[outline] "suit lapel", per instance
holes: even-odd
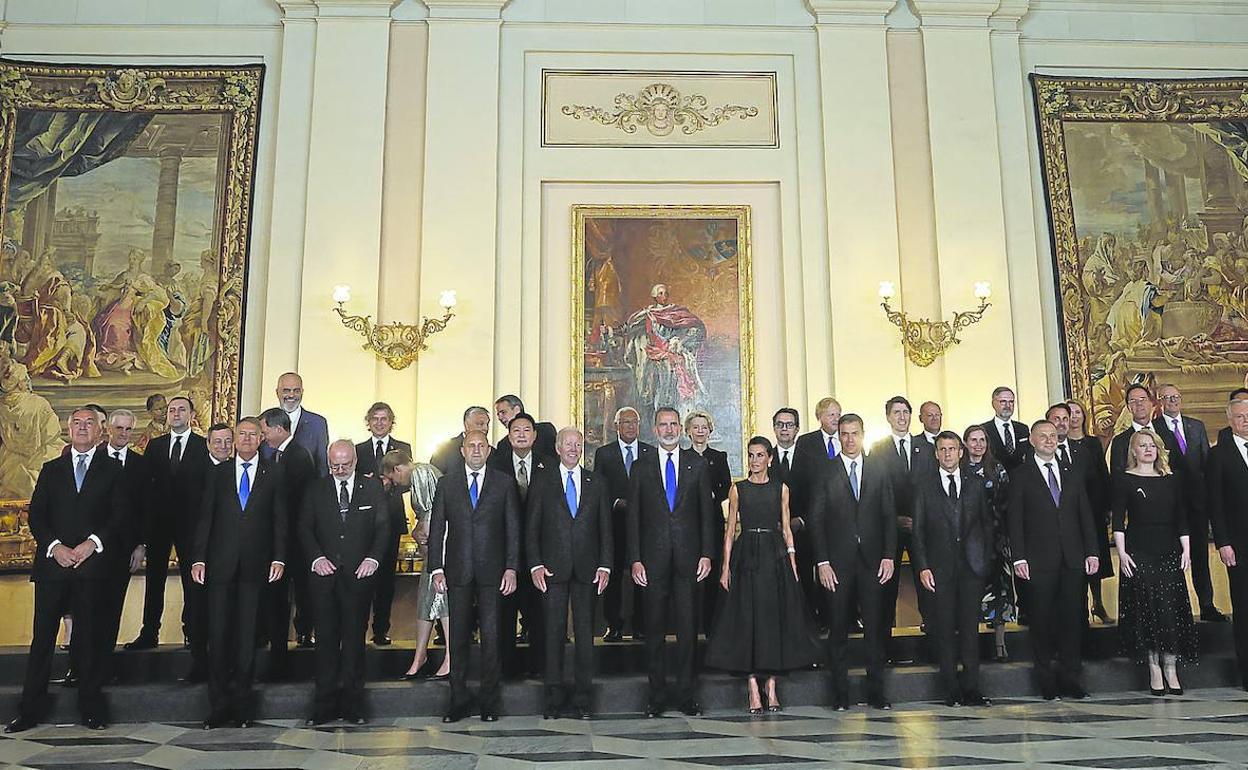
[[[582,467],[581,474],[581,487],[577,502],[577,518],[579,519],[581,514],[585,509],[585,501],[594,485],[595,481],[594,477],[586,470]]]

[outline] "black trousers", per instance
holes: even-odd
[[[884,627],[881,617],[881,601],[884,591],[878,579],[879,562],[868,563],[859,552],[851,565],[833,566],[838,582],[834,592],[823,589],[830,629],[828,639],[828,660],[835,700],[848,701],[849,696],[847,654],[849,633],[854,624],[856,610],[863,623],[866,658],[866,682],[868,699],[882,699],[884,694],[883,679],[884,651],[882,641]]]
[[[1191,582],[1198,599],[1199,608],[1203,610],[1214,606],[1209,557],[1209,521],[1208,512],[1204,505],[1198,503],[1187,505],[1190,540],[1191,564]]]
[[[542,595],[526,575],[517,574],[517,590],[507,597],[501,597],[500,646],[503,670],[510,675],[536,670],[544,659],[544,625],[542,621]],[[526,631],[528,642],[527,655],[517,647],[516,638],[518,625]]]
[[[257,610],[265,583],[232,580],[208,583],[210,672],[209,684],[210,719],[221,720],[232,717],[239,720],[252,718],[252,687],[254,672]]]
[[[644,606],[645,651],[649,662],[649,697],[651,704],[662,706],[670,701],[679,704],[695,699],[695,681],[693,661],[696,639],[696,603],[695,594],[700,587],[694,574],[679,575],[667,564],[665,573],[659,570],[659,565],[646,565],[648,584],[642,591]],[[665,635],[669,626],[675,630],[675,686],[669,699],[666,687]]]
[[[803,529],[793,533],[796,560],[799,581],[811,618],[820,626],[830,626],[830,620],[825,608],[824,590],[816,577],[816,567],[809,530]],[[712,572],[712,577],[717,576],[719,572]]]
[[[271,666],[282,667],[288,665],[288,651],[292,604],[291,598],[293,581],[292,572],[311,571],[304,569],[300,569],[301,561],[292,561],[293,570],[284,573],[280,579],[264,585],[258,608],[257,627],[262,641],[267,643],[270,655],[269,660]]]
[[[499,639],[500,634],[501,596],[498,587],[502,579],[500,573],[498,581],[487,584],[470,583],[462,585],[449,585],[451,665],[449,676],[451,695],[451,709],[467,707],[472,699],[467,684],[470,645],[472,638],[474,617],[478,622],[480,633],[480,656],[481,662],[479,703],[483,710],[497,712],[501,701],[499,685],[501,667]]]
[[[184,639],[192,640],[194,634],[190,593],[188,586],[191,582],[189,557],[183,558],[184,554],[190,554],[190,534],[177,532],[172,522],[165,521],[157,525],[146,549],[146,559],[143,618],[140,636],[158,639],[163,616],[165,588],[169,572],[169,562],[175,546],[178,554],[178,565],[184,598],[181,622]]]
[[[386,551],[382,554],[381,562],[373,577],[374,591],[371,602],[372,622],[372,637],[377,638],[388,637],[391,627],[391,611],[395,592],[396,566],[402,533],[396,533],[387,544]]]
[[[547,707],[558,707],[566,703],[563,663],[563,656],[567,627],[567,618],[570,602],[574,635],[574,687],[571,701],[575,707],[589,710],[592,698],[594,618],[596,587],[592,582],[567,581],[553,582],[548,579],[546,592],[543,597],[545,676],[545,697]]]
[[[1032,572],[1027,591],[1031,635],[1037,684],[1043,689],[1077,685],[1081,666],[1081,637],[1086,618],[1085,592],[1086,588],[1086,575],[1081,569],[1061,568],[1055,571]],[[1055,657],[1060,663],[1054,668]]]
[[[305,559],[302,553],[302,548],[292,526],[292,537],[288,545],[287,553],[293,555],[287,559],[296,565],[303,564],[304,568],[287,571],[282,580],[289,580],[289,585],[287,618],[293,608],[293,620],[295,631],[298,635],[311,635],[315,633],[315,609],[309,593],[309,583],[313,574],[310,569],[310,560]]]
[[[612,564],[618,565],[622,579],[611,579],[603,595],[603,613],[607,625],[613,629],[626,633],[634,630],[636,624],[642,617],[639,606],[641,591],[633,582],[629,574],[632,565],[627,556],[627,533],[625,523],[626,515],[623,506],[613,509],[612,516],[614,560]]]
[[[19,709],[20,715],[37,722],[47,713],[49,707],[48,684],[61,618],[68,611],[74,619],[70,656],[79,675],[78,706],[81,718],[106,718],[102,687],[107,672],[109,656],[102,644],[101,624],[107,623],[106,616],[110,606],[109,591],[115,587],[107,580],[43,580],[35,583],[35,599],[31,641]]]
[[[1238,561],[1239,566],[1227,568],[1228,580],[1232,604],[1234,645],[1243,688],[1248,689],[1248,565]],[[1237,560],[1241,552],[1237,548],[1236,553]]]
[[[99,624],[100,640],[103,647],[108,650],[113,650],[117,643],[126,595],[130,581],[130,574],[128,569],[118,574],[111,575],[104,581],[106,585],[101,598],[101,615]]]
[[[953,697],[968,693],[979,693],[979,662],[978,629],[981,603],[985,581],[963,565],[951,570],[934,571],[936,592],[929,604],[941,675],[947,693]],[[958,667],[959,659],[962,665],[962,674],[959,682]]]
[[[345,565],[329,576],[312,575],[309,581],[309,593],[317,620],[317,631],[314,718],[327,719],[340,715],[351,718],[363,716],[365,671],[364,660],[369,603],[375,589],[374,577],[359,579]]]

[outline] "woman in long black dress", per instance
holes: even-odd
[[[1110,557],[1110,539],[1107,534],[1111,484],[1109,472],[1105,457],[1105,448],[1098,437],[1087,434],[1087,413],[1082,404],[1074,400],[1067,400],[1067,404],[1070,414],[1068,441],[1079,446],[1090,459],[1090,475],[1087,488],[1095,519],[1098,540],[1099,558],[1099,571],[1088,578],[1089,591],[1092,602],[1091,615],[1104,624],[1110,623],[1110,619],[1103,603],[1102,581],[1114,575],[1113,563]]]
[[[1190,546],[1185,505],[1179,483],[1170,470],[1166,448],[1151,429],[1138,430],[1131,438],[1125,473],[1115,477],[1112,508],[1113,529],[1122,577],[1119,587],[1119,625],[1124,654],[1148,665],[1152,695],[1183,694],[1177,675],[1177,660],[1193,662],[1198,654],[1195,628],[1184,573],[1190,566]]]
[[[994,629],[995,649],[995,661],[1004,662],[1009,659],[1005,643],[1005,623],[1017,620],[1017,608],[1013,579],[1013,570],[1006,523],[1006,503],[1009,497],[1008,490],[1009,478],[1005,469],[992,455],[985,429],[980,425],[972,425],[964,431],[963,440],[967,450],[963,463],[966,470],[984,479],[987,498],[993,512],[994,550],[998,558],[990,573],[985,590],[983,614],[987,622]]]
[[[691,442],[691,449],[703,457],[707,463],[713,499],[715,504],[714,533],[718,541],[722,541],[725,528],[725,521],[722,504],[727,500],[732,482],[727,453],[709,446],[710,437],[714,431],[714,421],[709,413],[702,411],[693,411],[686,416],[684,425]],[[709,638],[713,632],[712,625],[720,588],[712,581],[706,580],[703,585],[698,627]],[[714,569],[719,564],[712,564]]]
[[[748,711],[754,715],[763,711],[757,676],[766,676],[767,707],[772,713],[781,709],[776,690],[776,674],[810,666],[821,658],[818,642],[810,629],[797,574],[789,512],[788,486],[768,475],[771,447],[769,440],[757,435],[747,443],[748,477],[730,487],[728,520],[724,542],[724,554],[720,585],[727,593],[721,598],[705,660],[708,666],[748,675]],[[739,522],[740,534],[734,543],[733,537]]]

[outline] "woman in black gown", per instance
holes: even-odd
[[[714,532],[717,542],[722,541],[725,527],[723,504],[727,499],[732,482],[727,453],[709,446],[710,437],[714,431],[714,421],[709,413],[702,411],[693,411],[686,416],[684,424],[686,433],[690,438],[692,450],[702,456],[707,461],[712,495],[715,503]],[[701,592],[698,627],[709,638],[713,632],[712,625],[720,588],[713,581],[705,580]],[[713,564],[713,569],[719,564]]]
[[[767,707],[772,713],[781,709],[776,690],[776,674],[809,667],[820,659],[819,645],[809,625],[798,580],[789,513],[789,493],[786,485],[768,475],[771,445],[767,439],[757,435],[747,443],[748,477],[729,488],[729,510],[720,585],[726,592],[720,602],[704,663],[709,666],[748,675],[748,711],[754,715],[763,711],[757,676],[766,675]],[[740,536],[733,540],[739,522]]]
[[[1166,449],[1151,428],[1137,431],[1131,438],[1125,473],[1115,477],[1112,508],[1113,529],[1122,577],[1119,588],[1119,625],[1124,654],[1148,665],[1152,695],[1183,694],[1177,675],[1177,659],[1189,663],[1197,658],[1197,640],[1184,573],[1190,566],[1190,548],[1186,510],[1178,480],[1170,471]]]
[[[1105,447],[1097,436],[1087,435],[1087,413],[1082,404],[1074,400],[1067,400],[1067,404],[1070,414],[1068,441],[1079,446],[1090,459],[1090,475],[1087,488],[1095,519],[1098,540],[1099,566],[1098,572],[1087,579],[1092,603],[1091,615],[1103,624],[1111,622],[1103,603],[1102,580],[1113,577],[1114,571],[1110,553],[1110,541],[1107,532],[1109,524],[1108,517],[1111,485],[1109,472],[1105,457]]]
[[[992,455],[985,429],[980,425],[973,425],[964,430],[963,439],[967,451],[963,461],[964,469],[984,479],[987,499],[993,512],[994,549],[997,559],[988,577],[983,604],[983,617],[994,630],[995,648],[995,661],[1004,662],[1009,659],[1005,643],[1005,623],[1017,620],[1017,608],[1006,520],[1009,478],[1005,469]]]

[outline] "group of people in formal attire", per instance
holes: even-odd
[[[1210,525],[1235,603],[1248,601],[1248,581],[1236,558],[1248,535],[1248,389],[1230,394],[1227,427],[1212,449],[1203,423],[1184,414],[1178,387],[1128,385],[1125,405],[1133,423],[1110,441],[1108,464],[1099,438],[1086,434],[1087,412],[1076,400],[1056,404],[1030,426],[1014,419],[1015,395],[1007,386],[992,391],[993,418],[958,433],[943,429],[940,405],[928,401],[918,411],[922,431],[911,435],[912,406],[902,395],[883,405],[891,433],[868,448],[862,419],[829,396],[815,406],[818,428],[801,434],[799,410],[783,407],[772,416],[773,438],[755,436],[746,443],[746,477],[733,482],[726,454],[711,447],[713,416],[661,406],[653,412],[654,445],[642,441],[639,410],[625,406],[614,414],[615,435],[586,463],[583,433],[534,419],[514,395],[464,410],[463,432],[438,448],[428,464],[414,462],[410,446],[392,437],[394,411],[380,401],[366,412],[369,440],[331,442],[325,418],[303,408],[301,378],[288,372],[277,382],[278,407],[194,433],[194,405],[184,396],[167,400],[167,434],[152,439],[140,455],[131,445],[135,414],[86,406],[71,413],[67,452],[44,466],[31,499],[28,522],[37,544],[32,642],[21,705],[7,732],[29,729],[46,713],[51,657],[61,616],[75,618],[70,654],[84,723],[97,729],[108,722],[103,694],[130,576],[147,565],[142,630],[126,650],[156,647],[171,551],[176,548],[183,592],[182,629],[193,662],[185,680],[209,682],[207,727],[252,723],[256,648],[269,645],[267,680],[288,678],[291,620],[297,645],[315,647],[316,677],[309,724],[365,721],[364,656],[371,614],[373,644],[387,646],[399,539],[408,532],[405,497],[416,517],[412,533],[424,562],[416,597],[416,650],[405,678],[449,679],[448,722],[499,717],[503,675],[542,672],[544,716],[592,718],[597,599],[607,623],[603,641],[644,640],[649,679],[646,715],[699,714],[695,640],[706,633],[702,665],[743,675],[749,713],[781,710],[776,677],[824,663],[835,710],[849,709],[848,637],[861,630],[866,667],[864,699],[871,708],[890,709],[885,685],[903,556],[908,558],[923,627],[933,644],[948,705],[987,705],[979,676],[981,620],[994,628],[997,660],[1005,659],[1004,624],[1025,618],[1030,626],[1036,687],[1045,699],[1087,697],[1080,678],[1082,630],[1092,618],[1108,622],[1099,581],[1113,574],[1111,546],[1119,563],[1119,624],[1123,652],[1147,666],[1153,694],[1182,693],[1177,665],[1197,657],[1196,629],[1184,577],[1189,570],[1203,621],[1226,621],[1214,605],[1207,547]],[[1236,653],[1248,673],[1248,621],[1235,625]],[[479,689],[469,689],[469,646],[479,638]],[[447,651],[435,666],[428,643],[440,631]],[[496,447],[488,439],[492,416],[507,429]],[[572,672],[563,670],[570,618]]]

